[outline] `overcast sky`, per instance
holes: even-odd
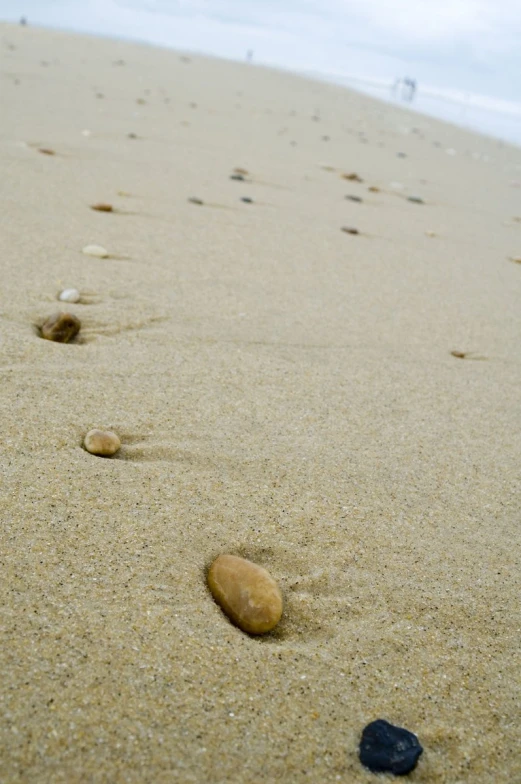
[[[247,48],[253,48],[257,60],[301,69],[393,78],[407,73],[422,82],[441,87],[453,87],[521,102],[521,0],[0,0],[0,18],[15,20],[23,13],[36,23],[147,40],[158,43],[234,57],[242,57]]]

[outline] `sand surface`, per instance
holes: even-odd
[[[1,447],[1,782],[220,783],[380,782],[358,763],[357,744],[364,724],[381,717],[416,732],[425,749],[411,782],[521,783],[521,665],[520,648],[521,266],[508,258],[521,256],[521,151],[341,89],[268,70],[122,43],[4,25],[0,27]],[[213,558],[223,551],[245,556],[267,568],[282,587],[286,609],[280,626],[266,638],[253,638],[233,627],[209,595],[204,575]],[[70,285],[81,290],[82,302],[66,307],[82,320],[81,341],[65,346],[40,339],[35,327],[60,307],[56,292]],[[95,458],[81,447],[84,434],[93,427],[116,430],[123,446],[114,459]],[[102,244],[112,256],[102,260],[81,254],[85,244]],[[110,202],[118,212],[92,212],[95,202]],[[244,182],[229,179],[236,166],[249,171]],[[342,179],[355,171],[364,182]]]

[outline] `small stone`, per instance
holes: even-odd
[[[137,104],[141,105],[145,105],[146,103],[145,99],[141,98],[138,98],[136,101]]]
[[[405,158],[407,157],[406,153],[402,152],[398,152],[397,155],[398,158]]]
[[[233,171],[234,171],[234,173],[241,175],[248,175],[249,171],[241,167],[235,167]]]
[[[421,197],[415,196],[408,196],[407,199],[410,202],[419,204],[423,204],[425,203],[423,199]]]
[[[42,154],[50,156],[54,156],[56,154],[55,151],[49,148],[39,148],[38,151]]]
[[[202,200],[196,197],[190,197],[189,199],[188,197],[188,202],[197,205],[203,205],[204,203]]]
[[[56,342],[67,343],[71,342],[79,332],[81,327],[81,322],[76,316],[70,313],[64,313],[60,312],[52,315],[41,325],[40,332],[42,338]]]
[[[77,289],[73,288],[68,288],[70,289],[65,289],[60,292],[58,296],[58,300],[73,303],[77,303],[80,299],[80,293]]]
[[[347,195],[345,198],[350,201],[360,203],[363,201],[361,197],[354,195]]]
[[[253,203],[253,199],[249,197],[241,197],[241,201],[245,203],[249,204]]]
[[[356,173],[351,173],[347,174],[341,174],[342,178],[347,180],[359,182],[363,182],[362,178]]]
[[[375,193],[376,193],[380,192],[380,188],[376,186],[369,186],[368,189],[368,191]]]
[[[263,634],[272,630],[280,620],[283,608],[283,601],[279,587],[267,570],[246,559],[232,555],[225,554],[217,557],[210,567],[208,574],[208,585],[214,599],[228,617],[242,630],[251,634]]]
[[[453,350],[449,353],[451,353],[451,355],[457,358],[463,359],[467,356],[466,352],[464,352],[457,350]]]
[[[109,254],[107,250],[101,246],[97,245],[86,245],[81,251],[86,255],[87,255],[99,258],[108,258]]]
[[[240,181],[245,181],[245,179],[244,175],[240,174],[232,174],[230,177],[231,180]]]
[[[517,264],[521,264],[521,256],[516,256],[518,257],[509,257],[509,260]]]
[[[357,235],[359,234],[359,230],[353,227],[342,227],[342,231],[349,234],[353,235]]]
[[[91,429],[86,435],[84,439],[84,447],[89,453],[100,456],[112,456],[120,449],[121,443],[119,438],[113,431],[104,431],[97,429]]]
[[[114,210],[113,206],[111,204],[105,203],[97,203],[93,205],[91,205],[91,209],[96,211],[107,212],[113,212]]]
[[[360,742],[359,755],[362,764],[373,772],[391,772],[397,775],[405,775],[415,768],[423,749],[416,736],[410,731],[393,725],[383,719],[379,719],[370,723],[364,728]]]
[[[131,132],[127,134],[127,137],[130,139],[137,139],[138,137],[136,133]]]
[[[432,238],[437,236],[436,232],[432,230],[426,230],[425,233],[425,235]]]

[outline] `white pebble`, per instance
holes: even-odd
[[[97,245],[86,245],[82,250],[83,253],[87,255],[99,258],[106,258],[110,255],[107,250],[101,246]]]
[[[80,293],[77,289],[73,288],[69,288],[61,291],[58,296],[58,300],[73,303],[77,303],[80,299]]]

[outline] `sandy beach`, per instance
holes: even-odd
[[[0,325],[2,644],[0,658],[0,782],[133,784],[346,782],[352,784],[391,780],[362,768],[357,751],[363,726],[380,717],[415,732],[425,750],[408,780],[427,784],[513,784],[521,781],[520,528],[521,403],[521,150],[345,90],[272,70],[120,42],[0,24],[1,295]],[[252,637],[232,625],[208,592],[206,570],[221,552],[243,556],[266,568],[281,587],[285,611],[275,631]],[[60,309],[82,321],[79,339],[67,345],[41,339],[37,328]],[[90,428],[113,429],[123,444],[113,459],[93,456],[81,446]],[[58,291],[72,286],[81,293],[78,304],[57,302]],[[106,248],[108,259],[82,253],[91,244]],[[98,203],[113,206],[111,213],[90,209]]]

